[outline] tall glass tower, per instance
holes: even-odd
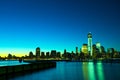
[[[92,35],[90,31],[87,36],[88,38],[88,52],[92,57]]]

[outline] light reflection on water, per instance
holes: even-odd
[[[96,76],[95,76],[95,69],[94,69],[94,65],[93,62],[90,62],[90,63],[89,62],[87,67],[88,67],[88,70],[89,72],[88,73],[89,74],[89,78],[90,80],[96,80]],[[89,67],[88,66],[89,66]]]
[[[104,80],[104,74],[103,67],[101,62],[97,63],[89,62],[90,63],[86,62],[83,62],[82,67],[83,72],[84,80]]]
[[[97,63],[97,69],[98,79],[100,80],[104,80],[104,73],[102,63]]]
[[[44,70],[36,72],[35,72],[28,74],[13,78],[10,80],[113,80],[115,78],[117,80],[119,80],[120,78],[119,76],[120,72],[119,73],[120,69],[120,64],[114,64],[104,63],[98,62],[100,63],[86,62],[57,62],[57,67],[55,68]]]

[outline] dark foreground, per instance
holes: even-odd
[[[32,73],[36,71],[38,71],[51,68],[56,67],[56,62],[47,61],[45,62],[35,62],[31,61],[33,62],[29,61],[25,61],[29,63],[29,64],[16,65],[4,66],[0,66],[0,80],[5,80],[15,77],[27,74]]]
[[[95,62],[97,63],[91,62],[65,62],[61,61],[63,62],[57,62],[57,63],[56,67],[48,69],[40,70],[41,71],[32,72],[28,74],[24,74],[20,76],[10,78],[10,80],[120,80],[120,64],[118,63],[109,63]]]

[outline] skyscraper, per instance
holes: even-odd
[[[51,56],[50,54],[51,58],[56,58],[56,52],[57,54],[56,50],[51,50]]]
[[[36,49],[36,58],[40,58],[40,48],[38,46]]]
[[[30,52],[29,53],[29,58],[33,58],[34,56],[32,51]]]
[[[78,55],[78,47],[76,47],[76,55]]]
[[[68,57],[67,56],[67,52],[65,48],[64,50],[64,58]]]
[[[83,44],[82,47],[82,53],[85,53],[83,54],[88,55],[88,45],[87,44]]]
[[[101,46],[99,42],[98,43],[97,41],[96,46],[100,53],[101,53]]]
[[[87,36],[88,38],[88,52],[92,57],[92,35],[90,31]]]

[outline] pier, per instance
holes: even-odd
[[[17,74],[21,73],[19,74],[24,74],[36,71],[47,69],[51,68],[56,67],[56,62],[53,62],[49,61],[43,62],[29,61],[24,61],[30,63],[28,64],[16,65],[6,66],[0,66],[0,77],[1,75],[0,79],[1,80],[1,79],[4,80],[10,76],[11,74],[13,76],[14,74],[14,78]]]

